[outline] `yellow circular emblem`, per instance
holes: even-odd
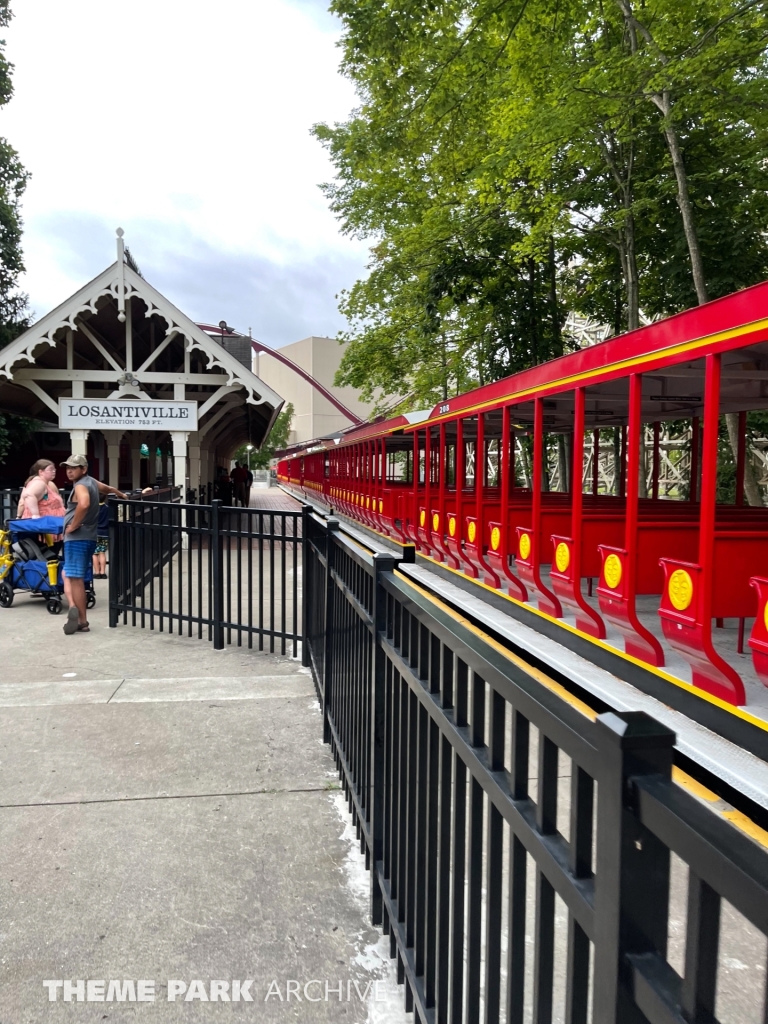
[[[456,521],[454,517],[449,517],[449,523],[448,525],[449,533],[451,537],[455,536],[456,530]]]
[[[432,519],[432,528],[434,532],[437,532],[439,527],[439,515],[436,513],[434,513]]]
[[[619,586],[622,576],[622,564],[619,558],[616,554],[610,553],[606,559],[604,565],[604,578],[606,583],[609,588],[614,589]]]
[[[668,592],[670,600],[674,608],[679,611],[683,611],[688,608],[691,603],[693,595],[693,583],[690,574],[685,570],[679,569],[674,571],[670,577],[668,587]]]
[[[531,551],[531,541],[530,536],[526,533],[521,533],[519,541],[519,554],[522,559],[527,560]]]
[[[474,543],[476,536],[476,525],[474,521],[470,521],[468,525],[468,539],[470,543]]]
[[[570,552],[567,544],[563,542],[559,542],[556,548],[555,555],[555,560],[558,571],[562,573],[566,571],[570,562]]]
[[[426,514],[424,509],[420,510],[419,525],[423,528],[425,524],[425,520]]]
[[[499,527],[494,526],[492,530],[491,535],[491,546],[494,551],[498,550],[500,543],[500,531]]]

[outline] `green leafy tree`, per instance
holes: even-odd
[[[647,0],[636,10],[631,0],[595,5],[579,0],[440,0],[333,0],[344,26],[342,70],[356,85],[361,104],[345,124],[315,126],[336,167],[338,179],[325,190],[344,231],[372,241],[370,274],[340,298],[350,325],[338,382],[406,396],[412,406],[549,357],[564,348],[560,327],[569,308],[594,315],[617,331],[638,326],[640,310],[664,315],[762,279],[768,270],[766,164],[766,4],[757,0]]]
[[[0,348],[11,342],[28,327],[30,322],[27,297],[17,287],[18,277],[24,268],[21,244],[22,223],[20,213],[20,201],[28,179],[28,174],[23,167],[16,152],[5,139],[0,138]],[[28,439],[34,427],[33,421],[0,412],[0,463],[10,449]],[[5,41],[0,39],[0,108],[8,103],[13,93],[11,74],[13,69],[4,53]],[[9,0],[0,0],[0,27],[7,27],[11,17]]]
[[[250,452],[250,465],[252,469],[268,469],[276,453],[287,446],[294,409],[292,404],[288,403],[278,416],[269,434],[260,448]],[[249,453],[246,445],[242,445],[234,454],[233,459],[248,467],[249,461]]]

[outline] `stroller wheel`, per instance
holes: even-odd
[[[92,592],[88,592],[86,599],[86,607],[89,609],[94,607],[96,603],[96,595]]]
[[[55,599],[49,599],[46,604],[47,610],[50,614],[55,615],[61,614],[62,606],[62,601]]]
[[[14,597],[14,593],[12,587],[6,582],[0,582],[0,606],[6,608],[11,607]]]

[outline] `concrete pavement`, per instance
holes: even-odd
[[[24,1024],[40,1021],[202,1021],[225,1020],[400,1023],[406,1019],[386,945],[367,922],[367,880],[328,748],[322,744],[320,717],[310,676],[293,660],[232,647],[217,653],[208,642],[123,626],[107,628],[106,583],[98,581],[91,633],[64,637],[61,617],[49,616],[41,602],[22,596],[0,614],[0,718],[4,742],[0,765],[0,1021]],[[105,981],[92,993],[125,995],[129,1001],[91,1001],[63,1001],[64,987],[43,986],[43,981]],[[130,1001],[141,980],[154,983],[154,1001]],[[213,1003],[212,981],[227,982]],[[240,1001],[220,1001],[236,992],[240,981]],[[48,1002],[48,987],[57,993],[57,1002]]]

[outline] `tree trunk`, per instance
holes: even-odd
[[[571,439],[571,435],[558,434],[558,464],[559,490],[562,492],[570,492],[570,479],[569,481],[572,445],[570,443]]]
[[[665,95],[660,108],[667,121],[664,132],[674,169],[678,190],[677,201],[681,214],[691,262],[693,280],[699,304],[705,304],[709,299],[704,274],[703,265],[688,187],[685,165],[677,134],[669,119],[671,104]]]
[[[625,259],[627,306],[627,327],[629,331],[635,330],[640,326],[639,313],[639,279],[636,256],[634,216],[628,208],[624,230],[626,250]]]
[[[639,477],[639,498],[648,498],[648,483],[647,479],[648,471],[648,457],[645,432],[645,427],[641,425],[640,437],[641,449],[640,454]]]
[[[559,355],[563,353],[560,321],[559,306],[557,297],[556,278],[556,265],[554,239],[550,235],[549,244],[548,262],[549,276],[550,298],[552,322],[553,337],[555,353]]]
[[[539,336],[536,297],[536,266],[533,258],[529,257],[527,261],[528,265],[529,318],[530,316],[531,341],[531,359],[532,365],[537,365],[542,361],[539,343]]]
[[[448,398],[448,379],[447,362],[446,341],[445,334],[444,331],[441,335],[441,345],[442,367],[443,374],[442,381],[442,396],[444,403]]]
[[[664,130],[677,181],[678,191],[677,201],[680,209],[691,262],[693,280],[699,305],[708,302],[708,293],[704,276],[703,266],[693,211],[688,190],[687,177],[683,156],[675,129],[668,123]],[[750,462],[746,459],[744,471],[744,491],[749,506],[762,506],[762,500]],[[739,435],[738,431],[739,419],[738,413],[727,413],[725,417],[729,439],[734,459],[738,461]],[[669,99],[665,97],[664,102],[665,109],[670,110]]]
[[[748,506],[762,506],[763,502],[759,487],[755,479],[751,464],[749,460],[748,447],[745,456],[744,479],[744,493]],[[725,417],[729,440],[734,456],[734,460],[738,463],[739,435],[739,413],[727,413]]]
[[[519,440],[519,450],[521,458],[521,464],[523,480],[523,486],[527,489],[532,489],[529,455],[524,438]]]

